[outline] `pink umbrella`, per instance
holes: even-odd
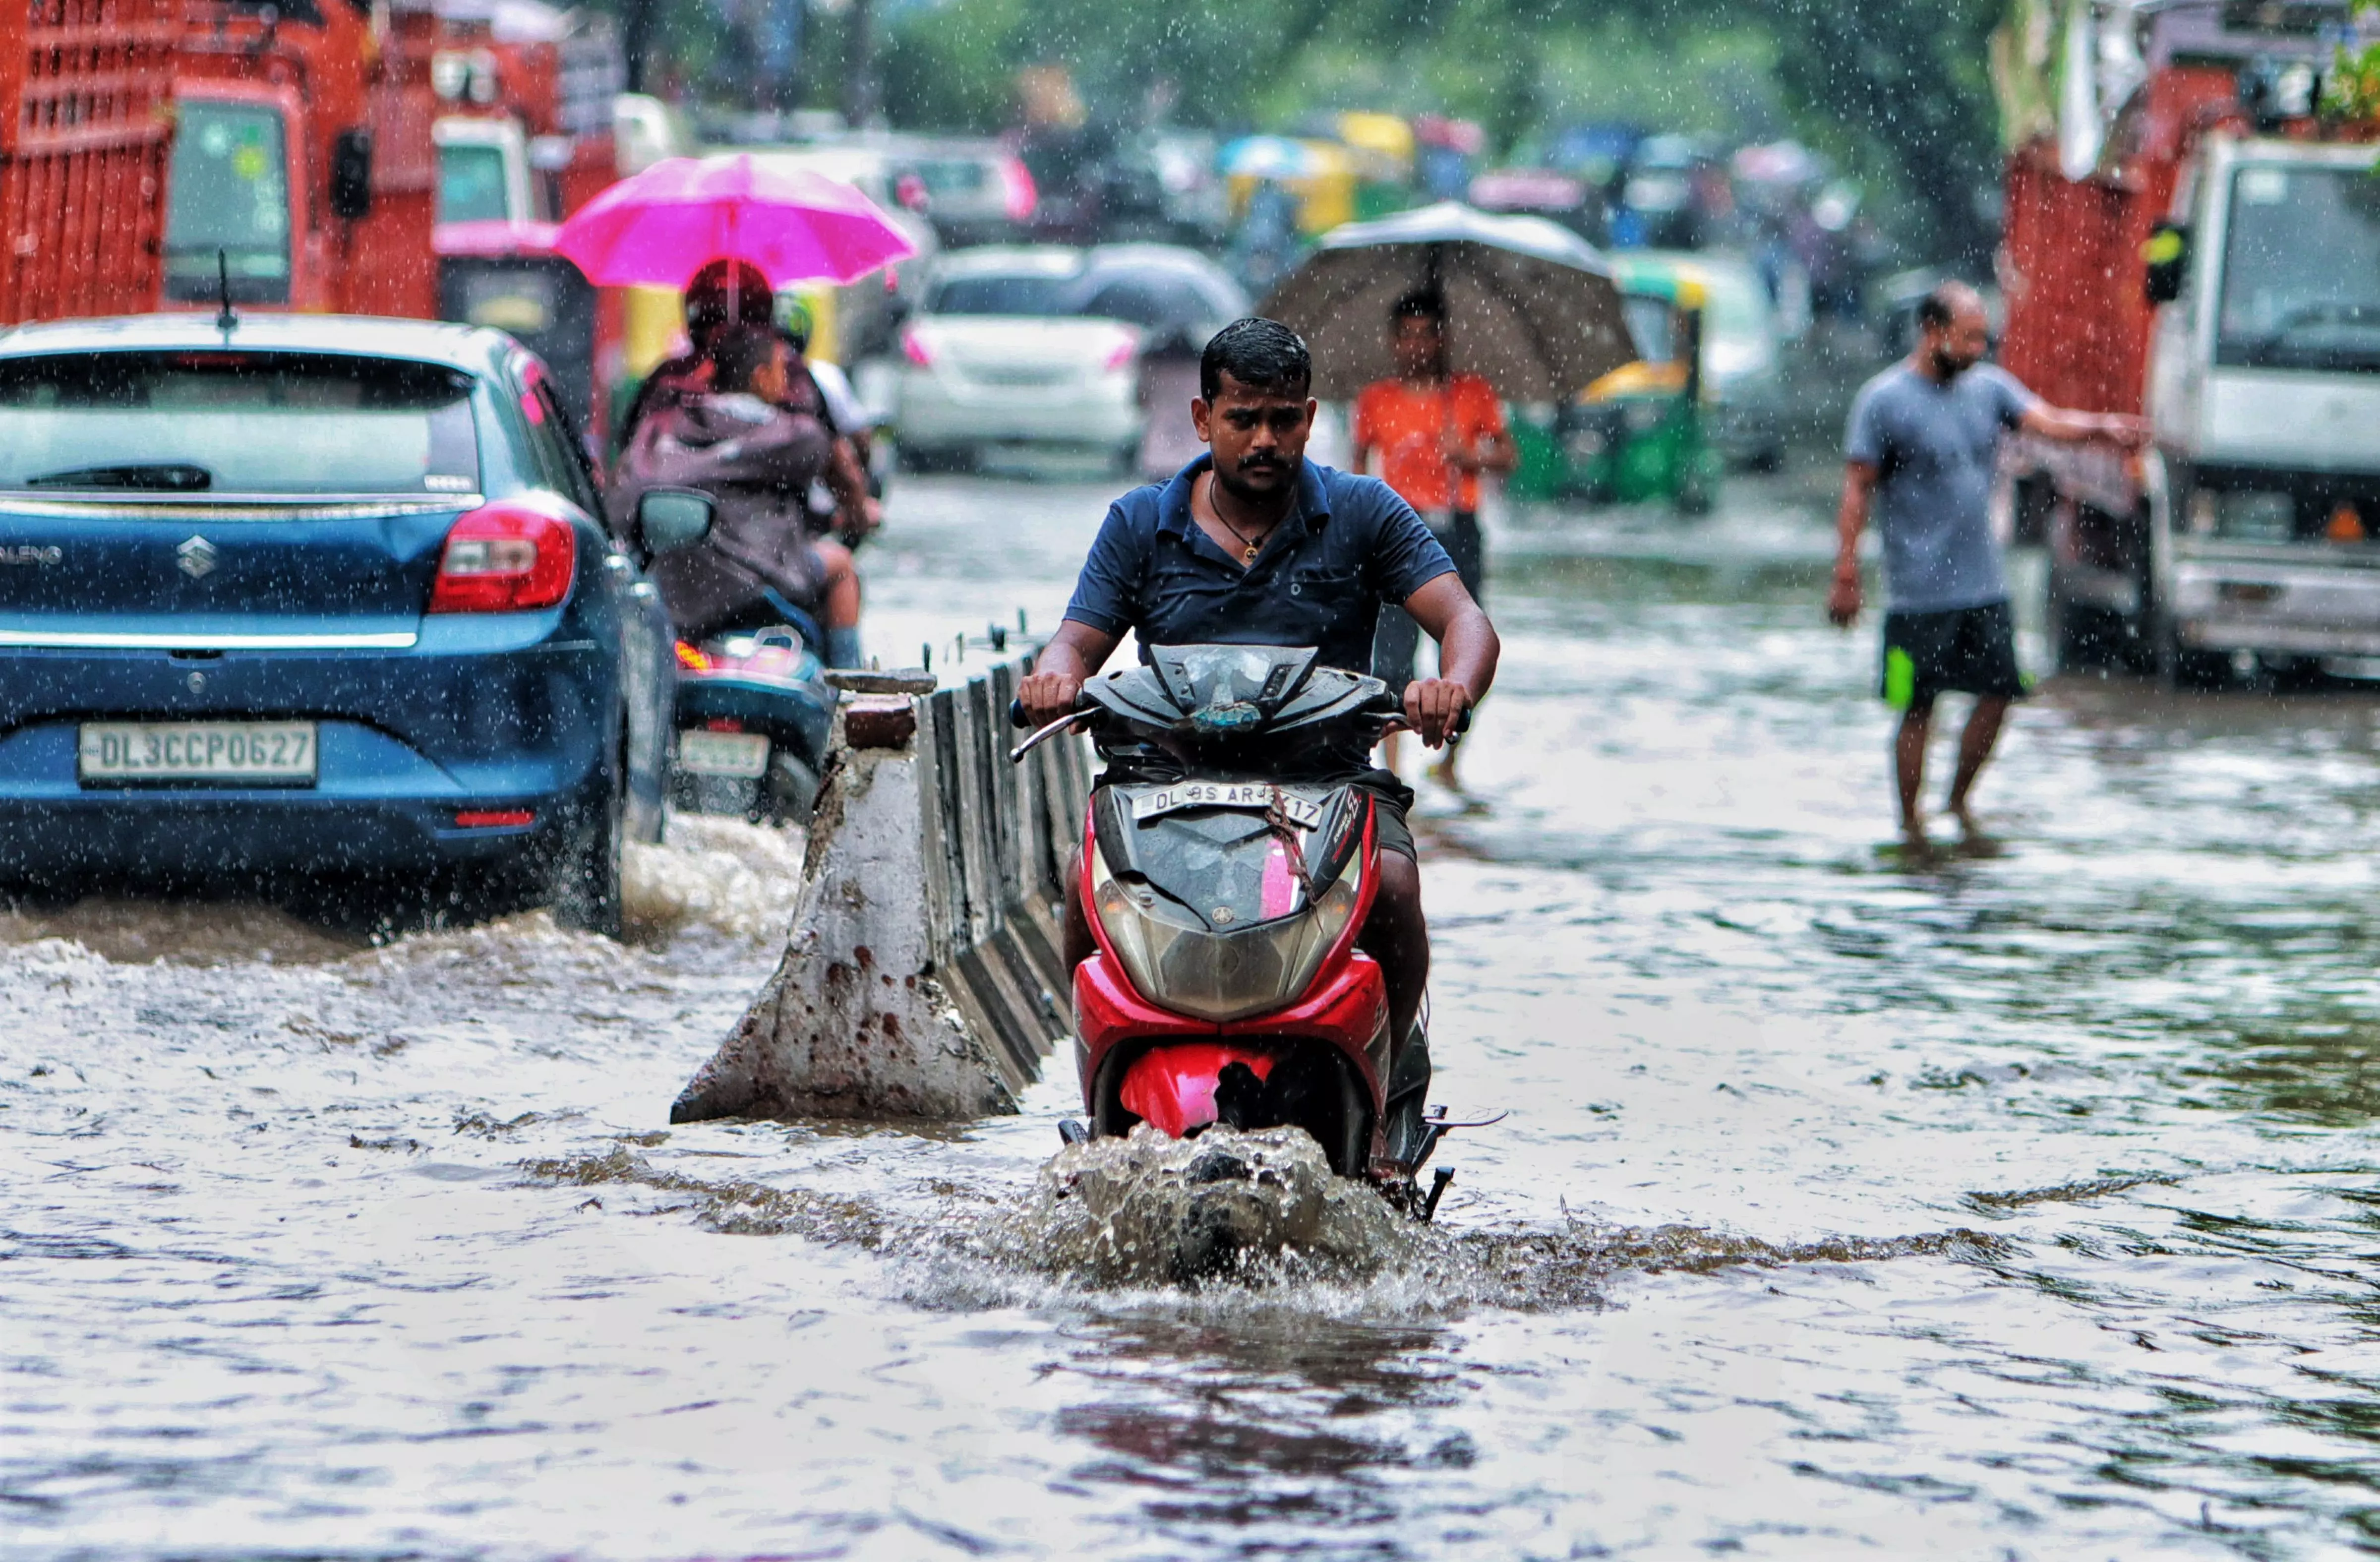
[[[723,256],[749,261],[779,287],[810,279],[846,283],[917,251],[883,212],[855,187],[808,170],[773,170],[747,153],[700,159],[669,158],[607,189],[565,222],[552,246],[599,285],[684,287],[706,262]]]

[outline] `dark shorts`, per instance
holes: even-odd
[[[1896,710],[1925,709],[1942,692],[1961,692],[1981,696],[2022,698],[2029,691],[2015,654],[2013,616],[2006,601],[1978,606],[1930,612],[1890,612],[1885,618],[1880,693]]]
[[[1417,849],[1406,815],[1415,793],[1399,779],[1394,772],[1382,768],[1371,768],[1348,779],[1354,784],[1372,793],[1375,800],[1375,824],[1377,842],[1380,850],[1397,852],[1417,862]]]
[[[1398,604],[1387,604],[1380,610],[1374,645],[1373,674],[1388,684],[1391,692],[1401,696],[1414,675],[1415,655],[1422,637],[1419,624]],[[1484,603],[1484,541],[1475,512],[1455,511],[1446,530],[1433,531],[1454,563],[1458,576],[1474,599]]]

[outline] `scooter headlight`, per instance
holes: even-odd
[[[1180,1013],[1217,1021],[1237,1019],[1282,1007],[1305,993],[1331,949],[1346,931],[1360,901],[1362,865],[1353,863],[1313,902],[1291,913],[1239,930],[1218,931],[1149,885],[1119,880],[1109,871],[1103,856],[1093,851],[1092,908],[1135,990],[1147,999]]]

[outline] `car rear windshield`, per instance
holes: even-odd
[[[978,275],[953,278],[940,285],[931,295],[927,311],[941,314],[1043,317],[1073,314],[1071,300],[1074,280],[1070,277],[1026,274]]]
[[[10,490],[197,492],[251,494],[464,494],[479,488],[479,452],[471,405],[472,377],[452,368],[413,361],[326,355],[208,350],[84,353],[0,360],[0,487]]]

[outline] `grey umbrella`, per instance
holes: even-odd
[[[1342,399],[1397,372],[1389,345],[1392,305],[1406,292],[1432,286],[1445,300],[1450,369],[1481,374],[1507,399],[1566,400],[1599,376],[1636,358],[1609,268],[1598,251],[1571,232],[1543,218],[1489,214],[1453,201],[1330,230],[1308,259],[1275,288],[1259,311],[1299,331],[1314,354],[1318,396]]]

